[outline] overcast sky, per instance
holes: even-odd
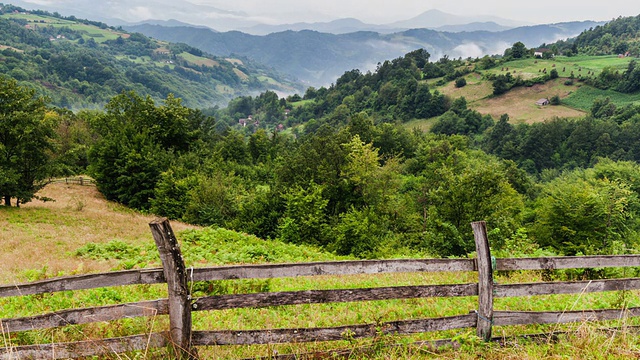
[[[188,0],[193,3],[210,5],[221,9],[243,11],[252,15],[267,15],[280,21],[320,21],[337,18],[354,17],[366,22],[385,23],[407,19],[430,9],[436,9],[456,15],[492,15],[510,19],[533,23],[547,23],[580,20],[610,20],[619,16],[635,16],[640,14],[640,7],[635,0],[614,0],[602,1],[566,0],[562,1],[554,0],[511,1],[495,0],[338,0]],[[324,14],[325,18],[318,18],[319,14]]]
[[[350,17],[372,24],[386,24],[411,18],[431,9],[436,9],[453,15],[464,16],[490,15],[516,21],[520,23],[541,24],[584,20],[607,21],[620,16],[636,16],[640,14],[640,7],[635,0],[532,0],[528,1],[482,0],[103,0],[21,0],[27,3],[42,6],[49,6],[53,9],[64,9],[64,13],[92,14],[98,11],[104,18],[117,18],[132,22],[154,19],[178,19],[185,22],[217,25],[214,20],[222,15],[232,22],[234,18],[244,21],[254,21],[271,24],[282,24],[300,22],[321,22]],[[198,7],[193,5],[206,5],[222,10],[242,12],[240,16],[235,15]]]

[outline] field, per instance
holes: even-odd
[[[23,19],[28,21],[30,26],[50,26],[58,28],[62,27],[66,27],[82,33],[85,40],[92,38],[99,43],[109,40],[114,40],[119,37],[128,38],[129,34],[116,31],[108,28],[104,29],[91,25],[87,25],[73,21],[60,19],[52,17],[32,14],[12,14],[3,14],[2,18],[10,18]]]
[[[21,208],[0,208],[0,237],[5,245],[0,255],[0,278],[4,284],[64,275],[119,269],[158,266],[158,259],[148,225],[154,216],[140,214],[104,200],[94,187],[51,183],[41,194],[57,201],[28,203]],[[608,323],[585,323],[569,325],[494,328],[494,335],[505,337],[506,346],[480,343],[472,330],[452,331],[408,337],[380,336],[371,340],[348,340],[328,343],[200,348],[202,358],[250,358],[278,353],[301,353],[332,349],[355,351],[351,358],[402,359],[441,358],[486,359],[590,358],[598,350],[611,359],[637,357],[640,353],[640,340],[629,326],[637,325],[637,320],[624,318]],[[309,327],[384,322],[406,319],[467,314],[478,306],[474,297],[444,299],[434,298],[336,304],[283,306],[270,308],[216,311],[194,314],[195,330],[233,329],[242,330],[272,328]],[[202,229],[173,221],[173,226],[181,243],[187,266],[209,266],[222,264],[337,260],[341,258],[314,248],[264,240],[222,229]],[[326,276],[307,278],[207,282],[194,284],[194,296],[250,292],[440,284],[477,282],[476,273],[408,273],[402,274],[346,276]],[[26,316],[72,307],[84,307],[160,298],[166,296],[162,285],[145,285],[0,299],[0,318]],[[571,310],[640,306],[638,292],[622,291],[605,293],[496,299],[495,306],[498,310]],[[53,331],[36,331],[12,335],[10,341],[15,345],[39,342],[83,340],[166,329],[167,319],[160,316],[144,319],[130,319],[104,324],[79,325]],[[454,338],[461,342],[461,349],[436,350],[423,346],[409,346],[409,341]],[[496,280],[500,283],[543,281],[541,272],[518,272],[499,275]],[[575,331],[557,341],[546,337],[539,341],[507,337],[519,333],[548,333],[561,330]],[[115,355],[111,358],[158,358],[163,350],[123,357]],[[599,331],[602,326],[624,326],[616,332]],[[356,350],[363,346],[373,347],[373,352],[358,355]],[[386,347],[397,343],[405,346]]]
[[[184,52],[178,55],[178,56],[193,64],[203,66],[211,67],[215,67],[220,66],[219,62],[215,61],[215,60],[202,57],[190,54],[191,53]]]
[[[627,95],[611,91],[602,91],[584,84],[576,80],[570,85],[564,85],[565,81],[573,74],[574,78],[583,77],[596,77],[604,68],[609,67],[622,72],[626,70],[631,58],[619,58],[615,56],[604,56],[596,57],[580,56],[578,57],[557,57],[553,59],[528,59],[511,61],[504,65],[489,70],[476,72],[466,75],[467,85],[461,88],[456,88],[453,82],[435,88],[439,91],[454,98],[465,97],[469,107],[483,114],[489,114],[496,120],[503,114],[508,114],[512,123],[533,123],[543,121],[555,117],[567,117],[572,118],[584,116],[589,110],[594,99],[598,97],[610,97],[616,105],[621,106],[640,102],[637,95]],[[494,97],[491,83],[483,79],[484,75],[492,74],[496,75],[510,73],[515,77],[520,77],[526,80],[538,77],[554,69],[558,70],[559,78],[543,84],[538,84],[531,87],[517,87],[500,96]],[[561,100],[561,104],[556,106],[536,106],[536,101],[542,98],[549,98],[557,94]]]

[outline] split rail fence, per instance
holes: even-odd
[[[94,179],[86,177],[75,177],[71,178],[63,178],[51,179],[47,182],[52,183],[62,183],[75,185],[86,186],[95,186],[96,183]]]
[[[493,311],[493,298],[614,291],[640,289],[640,278],[560,282],[529,283],[498,285],[493,282],[493,271],[538,270],[618,267],[640,267],[640,255],[492,259],[484,222],[472,223],[476,243],[477,259],[373,260],[231,266],[189,269],[185,267],[177,240],[167,219],[159,219],[149,224],[164,268],[159,269],[144,269],[64,277],[16,285],[0,286],[0,297],[8,297],[125,285],[168,283],[168,298],[156,300],[107,306],[65,310],[36,316],[0,320],[4,334],[96,322],[112,321],[125,318],[169,315],[170,329],[166,331],[115,338],[79,342],[0,347],[0,359],[49,358],[72,358],[167,347],[173,349],[177,358],[197,358],[197,346],[272,344],[344,340],[346,333],[352,338],[374,337],[380,333],[402,335],[476,327],[478,336],[487,341],[491,338],[492,326],[564,323],[615,319],[640,316],[640,308],[549,312]],[[191,312],[243,308],[257,308],[273,306],[437,297],[467,297],[478,296],[478,308],[471,313],[455,316],[397,321],[381,324],[367,324],[317,328],[251,330],[191,331]],[[306,276],[371,274],[409,272],[465,272],[478,271],[478,283],[444,285],[404,286],[339,290],[316,290],[215,296],[190,299],[188,281],[280,278]]]

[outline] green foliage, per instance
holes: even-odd
[[[16,199],[17,205],[28,202],[33,199],[37,191],[45,185],[44,181],[52,172],[51,165],[51,152],[54,148],[54,141],[56,124],[55,117],[46,115],[45,100],[36,96],[34,90],[19,86],[16,81],[5,77],[0,77],[0,193],[6,206],[11,206],[12,197]]]
[[[527,56],[527,49],[523,42],[518,41],[512,45],[512,47],[506,50],[504,55],[505,57],[509,57],[515,59],[519,59],[523,58]]]
[[[549,246],[566,255],[587,254],[609,254],[619,251],[618,248],[631,249],[636,245],[637,239],[635,234],[638,228],[637,211],[640,203],[636,192],[632,190],[628,179],[617,177],[611,179],[597,175],[597,171],[591,169],[587,170],[577,170],[546,184],[536,207],[536,222],[533,233],[541,246]],[[640,168],[636,165],[627,164],[627,173],[632,169],[636,176],[640,175]],[[601,166],[605,168],[619,167],[608,162]]]
[[[75,251],[75,256],[83,258],[88,258],[100,260],[118,260],[120,269],[142,268],[147,267],[149,263],[156,263],[160,260],[155,245],[151,244],[143,248],[141,247],[129,244],[117,239],[104,244],[88,243]]]
[[[468,109],[466,99],[462,97],[453,101],[450,110],[441,116],[431,129],[431,132],[438,134],[446,134],[450,135],[457,134],[461,134],[468,135],[481,133],[488,128],[493,125],[493,120],[490,115],[484,116],[475,110]]]
[[[328,226],[326,216],[326,208],[329,202],[322,197],[323,188],[315,183],[311,183],[306,189],[301,187],[294,189],[284,195],[285,205],[284,217],[281,221],[279,228],[280,239],[284,241],[296,244],[308,243],[316,245],[327,245]]]
[[[189,106],[202,108],[224,103],[232,97],[264,90],[268,87],[279,90],[296,85],[284,80],[272,71],[247,60],[241,65],[233,64],[225,59],[212,56],[185,44],[171,44],[161,43],[138,33],[129,35],[120,29],[108,28],[105,24],[71,18],[62,21],[54,15],[35,11],[24,15],[26,20],[20,21],[9,13],[0,19],[0,37],[9,49],[2,51],[3,59],[0,69],[3,73],[34,88],[38,94],[49,97],[53,105],[74,109],[88,108],[93,109],[102,107],[110,98],[125,90],[134,90],[144,96],[150,96],[157,101],[165,98],[171,93],[176,94]],[[268,84],[261,82],[258,78],[265,75],[278,80]],[[46,27],[40,24],[46,22]]]
[[[455,80],[455,87],[457,88],[461,88],[465,86],[466,86],[467,82],[465,78],[464,77],[460,77]]]
[[[106,107],[106,113],[92,121],[92,129],[101,136],[88,153],[91,163],[89,168],[91,175],[97,180],[99,189],[107,198],[138,209],[149,209],[154,195],[154,190],[163,171],[167,170],[175,153],[186,151],[193,145],[198,135],[190,125],[189,117],[191,111],[180,104],[179,100],[169,96],[162,106],[156,107],[150,97],[143,98],[134,93],[124,93],[110,100]]]
[[[474,247],[470,223],[481,219],[486,220],[490,229],[500,229],[500,237],[508,237],[518,228],[524,205],[522,196],[515,191],[507,176],[506,166],[496,159],[479,152],[466,150],[448,140],[433,140],[419,149],[416,159],[423,167],[414,169],[419,176],[412,187],[418,199],[417,205],[424,213],[423,227],[426,231],[424,243],[431,253],[441,256],[465,255],[473,251]],[[495,248],[500,248],[502,240],[493,238]]]

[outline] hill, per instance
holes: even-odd
[[[338,35],[307,30],[297,31],[287,31],[261,36],[250,35],[236,31],[220,33],[207,29],[191,27],[169,27],[153,25],[124,26],[127,30],[140,33],[162,40],[185,43],[218,56],[241,55],[305,81],[314,87],[329,84],[346,71],[357,68],[363,71],[374,70],[377,64],[387,59],[395,58],[418,48],[424,48],[436,58],[447,55],[453,58],[480,57],[489,54],[500,54],[513,43],[520,41],[531,47],[575,36],[584,30],[599,24],[595,22],[571,22],[558,24],[521,27],[498,32],[480,31],[454,33],[424,29],[415,29],[387,34],[369,31],[363,31]]]
[[[282,76],[245,58],[215,57],[187,45],[154,40],[140,34],[134,34],[93,21],[78,19],[72,16],[67,18],[41,11],[27,12],[19,8],[4,6],[0,12],[0,42],[3,46],[0,56],[0,71],[24,84],[36,88],[40,94],[48,96],[54,105],[75,109],[100,107],[115,95],[125,90],[134,90],[142,95],[148,95],[157,100],[164,99],[170,92],[183,99],[186,105],[196,108],[202,108],[225,104],[229,99],[242,95],[253,94],[270,89],[283,92],[296,92],[296,83],[288,81]]]
[[[0,283],[4,284],[38,279],[53,276],[79,274],[131,268],[160,266],[157,251],[148,225],[156,216],[143,214],[106,200],[97,190],[95,186],[82,186],[59,181],[48,185],[38,194],[54,201],[35,200],[18,208],[0,207],[0,238],[8,241],[0,255],[3,266],[0,270]],[[195,247],[187,243],[182,249],[188,264],[200,266],[273,261],[322,261],[338,259],[335,255],[306,246],[295,246],[276,241],[267,241],[229,230],[211,228],[206,229],[172,220],[172,227],[178,234],[179,240],[184,243],[184,237],[207,237],[209,242]]]

